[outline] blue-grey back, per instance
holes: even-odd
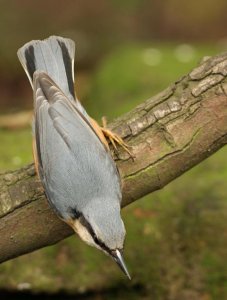
[[[49,201],[53,204],[55,208],[64,218],[68,217],[70,207],[82,211],[91,206],[89,209],[96,209],[96,205],[102,207],[102,201],[105,206],[118,206],[121,200],[121,196],[119,175],[116,166],[109,153],[84,117],[63,94],[50,78],[44,73],[36,72],[34,87],[35,109],[35,129],[37,145],[37,150],[39,158],[40,172],[41,179],[45,187]]]

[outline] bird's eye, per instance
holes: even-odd
[[[82,213],[80,212],[75,208],[70,207],[68,210],[68,211],[70,214],[73,220],[74,219],[75,221],[75,219],[79,219],[81,217]]]

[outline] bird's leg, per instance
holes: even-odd
[[[130,157],[134,158],[134,155],[130,152],[129,147],[123,140],[122,138],[115,133],[108,129],[107,128],[107,121],[106,117],[103,116],[102,119],[102,125],[101,129],[105,137],[109,139],[109,140],[113,146],[115,151],[118,153],[117,144],[123,148],[130,156]]]

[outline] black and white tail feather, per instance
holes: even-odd
[[[34,88],[33,79],[34,73],[43,72],[47,73],[49,76],[63,92],[67,98],[71,100],[82,113],[88,118],[88,116],[81,104],[76,98],[74,88],[74,65],[75,47],[75,43],[70,39],[56,36],[52,36],[47,39],[43,40],[34,40],[26,44],[18,50],[17,54],[20,61],[29,79],[32,88]]]

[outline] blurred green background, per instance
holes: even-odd
[[[32,39],[44,38],[52,34],[70,37],[76,41],[76,91],[89,114],[99,120],[105,114],[110,121],[163,89],[196,66],[203,56],[210,56],[227,50],[226,20],[227,2],[223,0],[187,2],[176,0],[156,1],[136,0],[115,1],[111,0],[81,1],[50,1],[22,1],[0,1],[0,33],[1,37],[0,52],[0,140],[0,171],[18,168],[32,161],[31,140],[31,131],[29,122],[23,120],[23,113],[32,109],[32,92],[16,56],[17,49],[24,43]],[[75,236],[69,238],[55,245],[5,263],[0,266],[0,296],[11,298],[43,298],[45,292],[47,299],[115,299],[196,300],[227,299],[227,176],[226,147],[161,190],[150,195],[125,208],[122,213],[127,229],[127,235],[125,249],[125,258],[133,278],[131,282],[127,281],[112,261],[96,250],[88,247]],[[22,118],[15,122],[17,114],[22,112]]]

